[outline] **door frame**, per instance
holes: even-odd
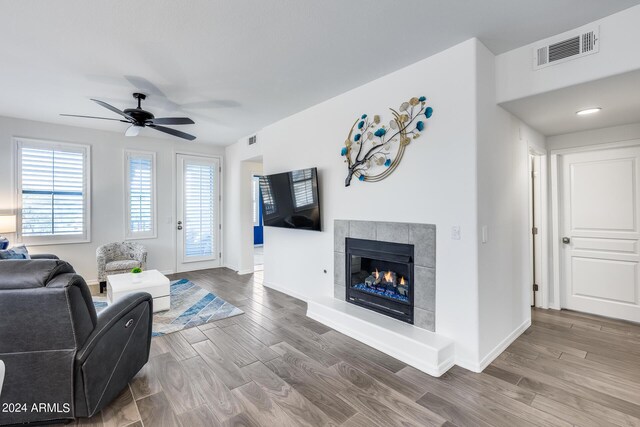
[[[171,222],[172,230],[172,240],[174,273],[178,273],[178,253],[177,244],[178,234],[176,228],[178,206],[177,193],[178,179],[177,175],[178,169],[178,155],[201,157],[209,159],[217,159],[219,166],[218,190],[219,200],[217,212],[219,220],[218,241],[218,251],[223,255],[219,256],[219,267],[223,267],[225,264],[224,258],[225,254],[224,249],[224,206],[223,206],[225,198],[223,194],[224,184],[224,157],[221,155],[215,155],[184,150],[173,150],[172,157],[172,203],[173,207],[172,212],[173,217]]]
[[[540,267],[540,274],[536,279],[539,286],[536,301],[536,307],[547,309],[550,308],[549,299],[549,226],[548,213],[549,209],[548,202],[548,171],[547,167],[548,159],[548,154],[546,150],[530,145],[529,144],[527,154],[527,208],[527,227],[529,227],[529,221],[532,208],[531,204],[532,194],[530,168],[530,156],[534,156],[539,158],[539,190],[538,205],[536,209],[539,214],[539,247],[537,251],[539,255],[537,261]],[[533,254],[531,251],[531,234],[532,230],[528,229],[528,234],[529,244],[528,249],[530,262],[533,258]],[[529,262],[529,279],[533,277],[533,263]],[[527,281],[527,293],[530,293],[532,284]]]
[[[551,236],[552,242],[552,274],[551,274],[554,299],[553,303],[548,307],[560,310],[563,308],[564,293],[565,291],[563,280],[564,275],[561,252],[561,228],[562,224],[561,213],[561,175],[560,171],[561,159],[563,155],[585,152],[640,146],[640,139],[629,140],[575,147],[551,150],[550,155],[551,212],[552,224],[552,232]]]

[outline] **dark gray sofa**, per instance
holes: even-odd
[[[5,378],[0,390],[0,425],[29,422],[41,422],[93,416],[117,396],[130,380],[148,361],[152,328],[152,297],[147,293],[131,294],[106,308],[97,316],[89,290],[83,278],[77,275],[69,263],[55,259],[0,261],[0,359],[5,367]]]

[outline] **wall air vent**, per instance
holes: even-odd
[[[599,52],[599,26],[594,29],[585,31],[568,38],[563,38],[552,43],[548,43],[534,47],[533,58],[533,69],[535,70],[554,65],[584,56]]]
[[[250,136],[248,140],[248,145],[252,145],[256,143],[257,142],[257,138],[256,135],[252,135],[254,136]]]

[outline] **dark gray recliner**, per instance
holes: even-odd
[[[63,261],[52,259],[16,260],[0,262],[0,356],[5,372],[4,384],[0,377],[0,425],[29,422],[40,422],[93,416],[115,398],[131,379],[148,361],[152,329],[152,297],[147,293],[137,293],[129,295],[108,307],[97,316],[89,290],[83,278],[75,273],[71,265]],[[3,407],[11,410],[2,412]]]

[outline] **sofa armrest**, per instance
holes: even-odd
[[[106,281],[106,271],[105,273],[107,260],[106,255],[104,255],[101,251],[97,251],[96,257],[96,261],[98,270],[98,280],[101,282]]]
[[[32,254],[34,255],[30,255],[31,259],[37,260],[44,259],[51,259],[55,260],[59,259],[59,257],[53,254]]]
[[[129,254],[131,258],[136,260],[141,263],[141,268],[146,271],[147,255],[147,251],[145,247],[141,245],[134,247],[131,253]]]
[[[124,297],[100,313],[96,327],[81,350],[77,353],[75,362],[77,375],[75,382],[76,397],[75,416],[91,417],[111,402],[148,361],[152,334],[152,296],[147,293],[134,293]]]
[[[110,332],[113,327],[119,324],[124,317],[128,315],[141,304],[148,303],[148,310],[147,319],[140,319],[140,321],[148,323],[149,332],[151,331],[152,315],[153,307],[152,309],[153,300],[150,294],[145,292],[139,292],[127,295],[113,304],[109,306],[98,315],[97,320],[97,324],[92,334],[88,337],[84,346],[77,354],[76,359],[79,363],[83,363],[100,342],[102,338]],[[150,344],[151,333],[149,333],[148,343]]]

